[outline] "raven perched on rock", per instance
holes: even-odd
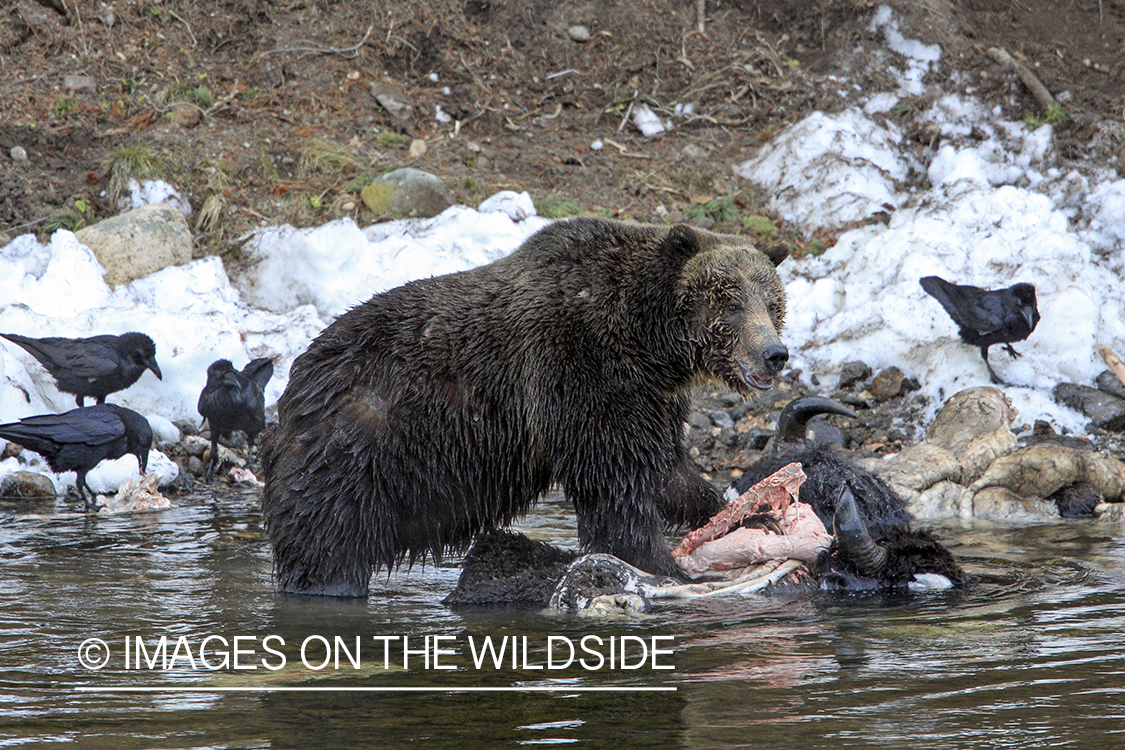
[[[0,425],[0,437],[43,455],[53,472],[75,471],[77,475],[77,488],[87,511],[98,511],[95,494],[86,482],[86,474],[103,460],[119,458],[129,452],[137,457],[141,475],[146,472],[149,453],[153,437],[151,427],[146,418],[134,411],[114,404],[101,404],[93,406],[75,409],[62,414],[46,414],[24,418],[18,422]],[[88,498],[83,490],[91,493]]]
[[[217,439],[238,429],[246,434],[249,446],[246,468],[250,468],[255,438],[265,427],[265,407],[264,388],[273,375],[273,364],[270,358],[257,358],[248,363],[241,372],[237,371],[229,360],[223,359],[217,360],[208,367],[206,384],[201,393],[197,406],[198,411],[209,423],[211,438],[211,453],[205,479],[209,482],[218,460]]]
[[[55,379],[59,390],[75,395],[77,405],[82,408],[86,397],[96,398],[96,404],[103,404],[107,395],[124,389],[135,383],[147,368],[159,379],[163,377],[155,358],[155,345],[152,339],[143,333],[130,332],[119,335],[105,335],[75,339],[52,337],[36,339],[14,334],[0,335],[23,348],[42,364]]]
[[[1026,340],[1035,329],[1040,319],[1036,301],[1035,287],[1029,283],[1018,283],[1004,289],[988,290],[973,286],[953,284],[936,276],[920,278],[921,287],[939,302],[959,328],[959,336],[964,343],[979,347],[993,384],[1004,385],[989,363],[988,350],[991,345],[1001,344],[1013,358],[1021,356],[1011,347],[1010,342]]]

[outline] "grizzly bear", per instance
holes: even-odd
[[[722,505],[719,491],[699,475],[682,440],[690,386],[702,378],[716,379],[741,393],[770,388],[789,356],[779,337],[785,313],[785,292],[775,268],[787,254],[782,246],[761,253],[748,239],[681,227],[639,226],[589,217],[556,222],[533,234],[511,256],[468,271],[415,281],[372,297],[335,320],[294,362],[279,407],[279,425],[263,442],[263,517],[273,549],[275,575],[281,589],[292,593],[364,597],[373,571],[465,549],[478,532],[507,525],[556,482],[576,509],[581,548],[609,553],[651,573],[677,573],[661,530],[667,525],[702,523]]]

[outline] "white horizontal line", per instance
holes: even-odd
[[[624,686],[601,686],[583,687],[565,686],[489,687],[386,687],[364,686],[345,687],[277,686],[254,687],[250,686],[224,687],[192,686],[144,686],[110,687],[78,686],[74,689],[79,692],[108,693],[141,693],[174,692],[184,693],[283,692],[431,692],[458,693],[481,692],[562,692],[566,693],[587,692],[676,692],[678,687]]]

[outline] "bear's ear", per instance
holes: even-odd
[[[690,258],[699,253],[700,249],[698,234],[689,226],[684,224],[677,224],[670,229],[664,240],[662,250],[665,257],[682,262],[686,262]]]
[[[767,246],[758,248],[776,267],[789,256],[789,249],[788,245],[781,241],[777,241]]]

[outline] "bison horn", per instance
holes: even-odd
[[[774,448],[784,445],[791,446],[804,444],[806,437],[808,423],[813,417],[823,414],[835,414],[857,419],[855,412],[833,400],[820,397],[800,397],[790,401],[782,410],[777,420],[777,432],[774,438]]]
[[[846,484],[842,489],[836,504],[834,515],[834,531],[841,556],[863,576],[874,578],[883,572],[887,564],[887,554],[885,549],[873,540],[858,510],[854,496]]]

